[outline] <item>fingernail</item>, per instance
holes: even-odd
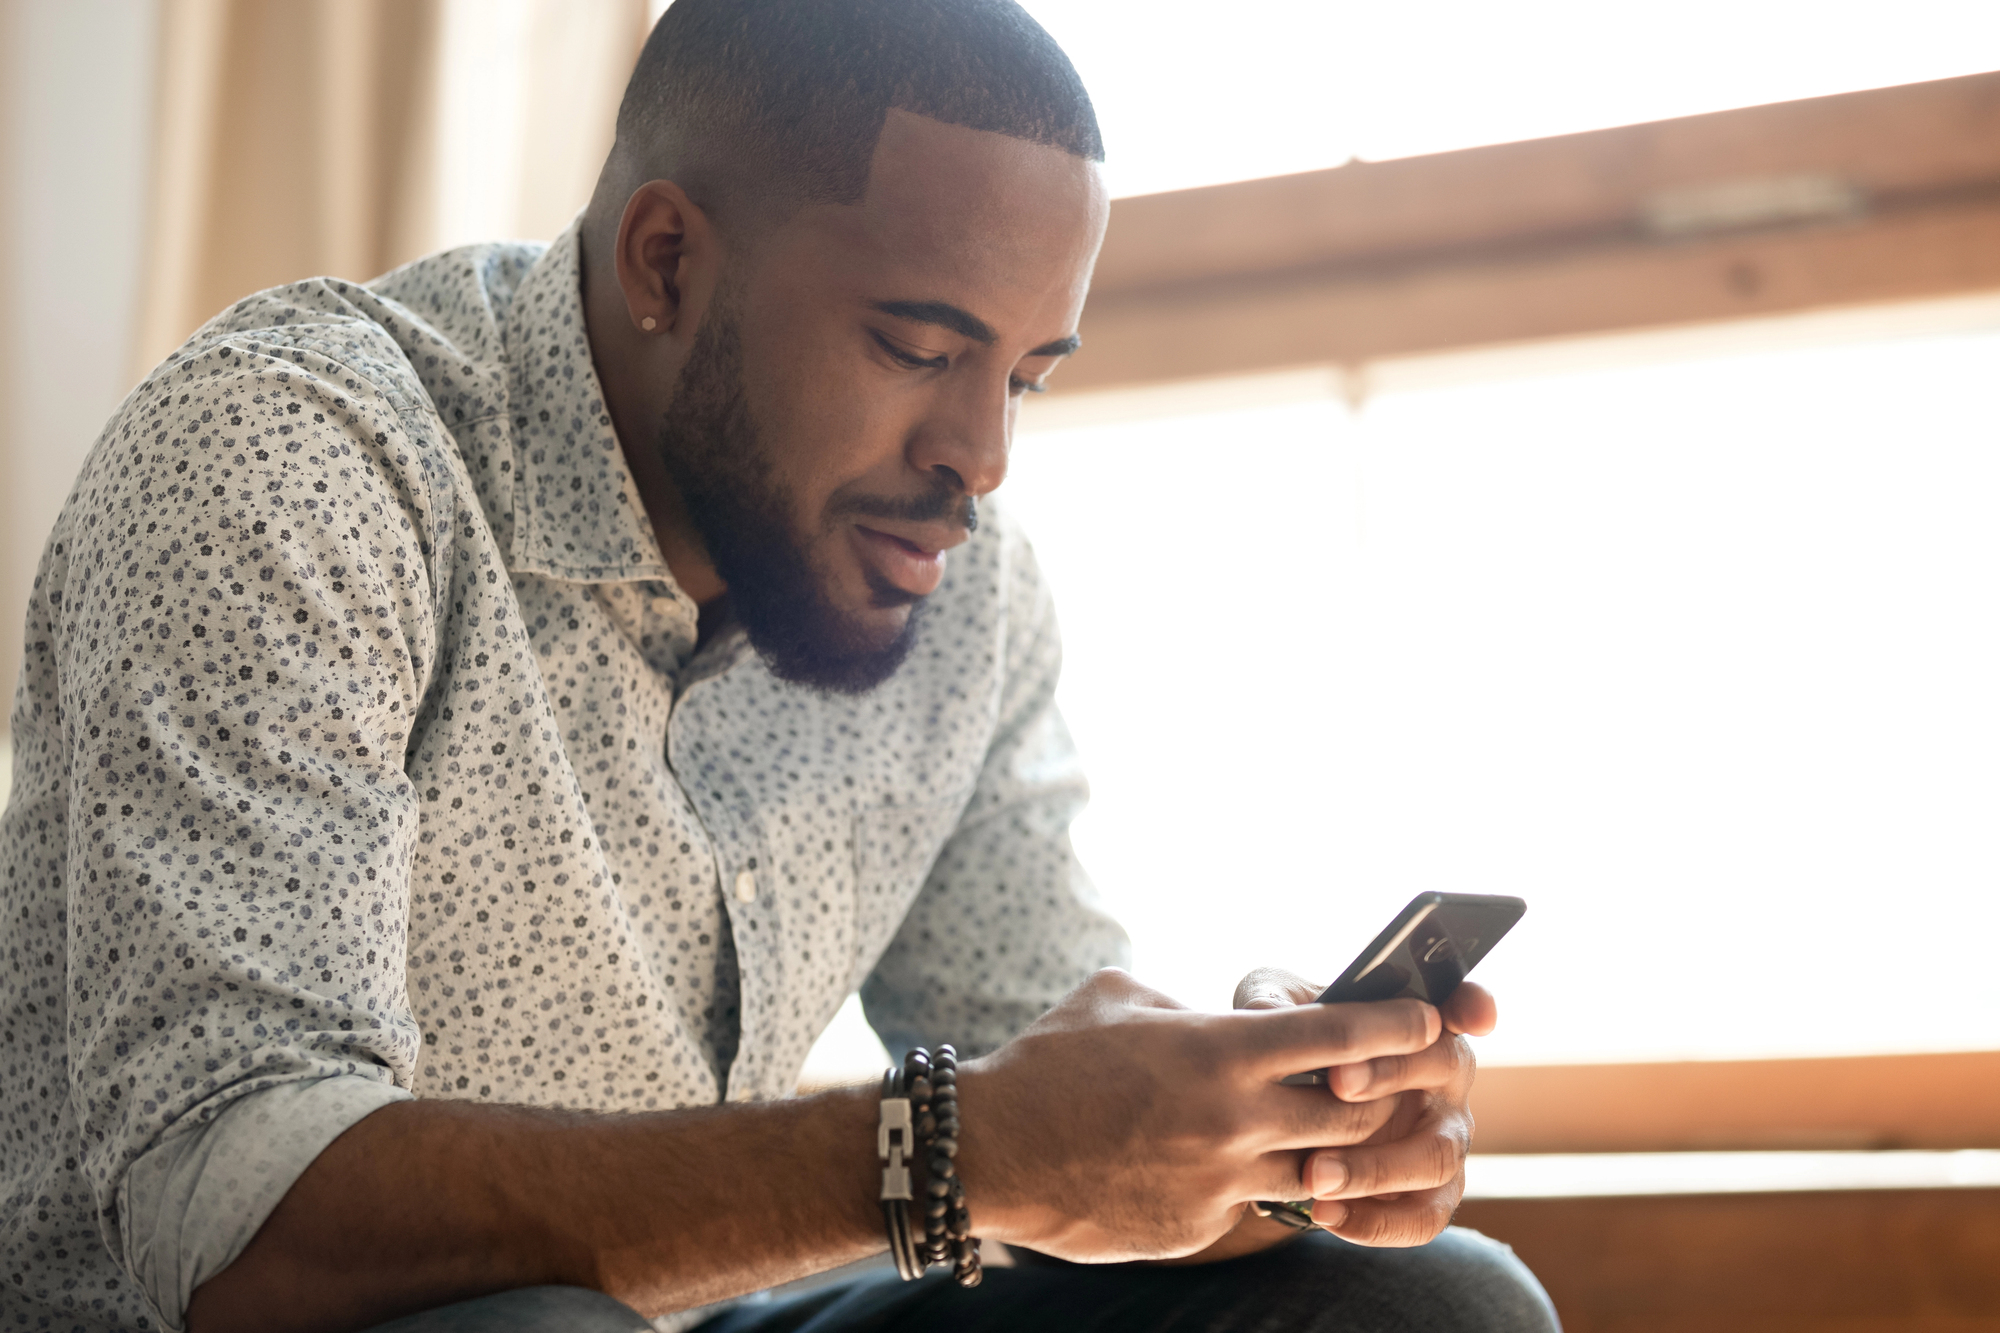
[[[1371,1081],[1371,1072],[1366,1065],[1350,1065],[1337,1067],[1332,1074],[1333,1089],[1336,1095],[1344,1100],[1352,1099],[1365,1091]]]
[[[1349,1178],[1349,1171],[1342,1159],[1329,1155],[1322,1155],[1313,1159],[1309,1168],[1308,1182],[1312,1193],[1316,1198],[1337,1193],[1345,1187]]]

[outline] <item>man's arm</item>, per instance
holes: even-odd
[[[91,453],[38,576],[63,706],[35,717],[36,746],[62,753],[61,820],[68,865],[68,1074],[83,1143],[77,1166],[92,1184],[102,1240],[172,1327],[192,1285],[229,1260],[316,1152],[365,1112],[405,1093],[421,1046],[403,999],[407,874],[418,818],[400,758],[427,679],[435,598],[425,523],[432,506],[398,407],[351,367],[256,333],[176,357],[133,394]],[[335,1094],[290,1100],[285,1133],[260,1142],[259,1156],[204,1169],[249,1106],[268,1093],[323,1085]],[[193,1200],[227,1198],[228,1223],[189,1231],[184,1217]],[[283,309],[294,328],[315,312]]]
[[[448,1101],[414,1101],[386,1107],[358,1122],[314,1161],[236,1262],[196,1291],[188,1312],[189,1333],[339,1333],[484,1293],[542,1283],[601,1289],[650,1314],[695,1307],[865,1257],[884,1248],[874,1147],[877,1102],[864,1090],[841,1090],[799,1100],[639,1115],[572,1112]]]
[[[386,1107],[360,1121],[313,1162],[237,1261],[198,1290],[188,1313],[190,1333],[334,1333],[491,1291],[542,1283],[578,1284],[604,1291],[648,1315],[701,1305],[841,1264],[882,1249],[875,1092],[852,1088],[792,1101],[624,1116],[418,1100]],[[1231,1229],[1251,1198],[1302,1197],[1301,1164],[1313,1145],[1362,1142],[1387,1122],[1389,1103],[1352,1104],[1277,1081],[1291,1071],[1424,1051],[1439,1034],[1438,1012],[1416,1001],[1212,1015],[1192,1013],[1112,970],[1094,977],[1000,1052],[962,1069],[960,1166],[978,1234],[1084,1262],[1166,1257],[1197,1252]]]

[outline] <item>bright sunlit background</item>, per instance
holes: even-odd
[[[1428,889],[1520,894],[1531,911],[1480,973],[1507,1001],[1489,1057],[1528,1061],[1971,1048],[2000,1045],[2000,970],[1980,961],[1980,942],[2000,935],[2000,522],[2000,313],[1993,332],[1520,378],[1379,396],[1356,413],[1334,400],[1025,436],[1009,490],[1054,583],[1069,658],[1060,698],[1095,778],[1096,802],[1076,832],[1081,852],[1134,934],[1140,973],[1191,1004],[1222,1007],[1239,973],[1272,962],[1327,981],[1405,899]]]

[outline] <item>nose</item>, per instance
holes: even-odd
[[[909,463],[923,473],[942,478],[949,485],[977,499],[998,488],[1005,479],[1011,438],[1013,401],[1003,380],[996,390],[968,379],[956,392],[941,397],[934,412],[918,426],[909,443]]]

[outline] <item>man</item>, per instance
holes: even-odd
[[[1003,480],[1014,406],[1069,354],[1107,212],[1091,105],[1062,53],[1010,0],[679,0],[646,45],[594,201],[553,246],[481,246],[421,261],[366,287],[320,280],[252,296],[206,326],[132,394],[94,449],[41,565],[15,721],[16,787],[5,821],[8,958],[4,1327],[91,1330],[635,1330],[644,1318],[720,1330],[1001,1327],[1551,1328],[1545,1297],[1503,1248],[1444,1227],[1459,1195],[1471,1058],[1458,1034],[1491,1027],[1491,1000],[1466,986],[1444,1014],[1413,1001],[1320,1008],[1288,978],[1252,978],[1234,1015],[1195,1015],[1112,970],[1125,946],[1073,861],[1065,831],[1084,789],[1052,700],[1059,650],[1049,601],[1022,537],[982,502]],[[787,1099],[809,1044],[855,986],[891,1048],[950,1040],[965,1049],[958,1163],[976,1233],[1049,1259],[992,1273],[979,1290],[877,1275],[790,1300],[700,1309],[884,1251],[877,1088]],[[1333,1231],[1295,1239],[1250,1201],[1311,1198]],[[1280,1086],[1283,1074],[1329,1065],[1331,1087]]]

